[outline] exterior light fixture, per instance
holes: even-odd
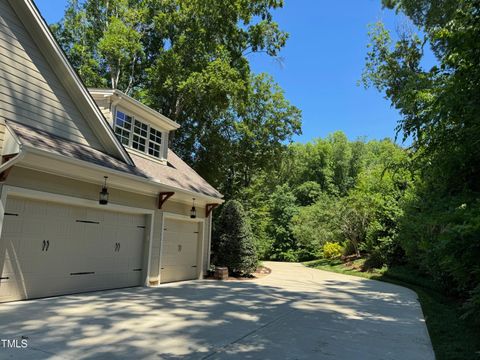
[[[193,198],[193,202],[192,207],[190,211],[190,218],[195,219],[196,217],[195,199],[196,198]]]
[[[108,176],[104,176],[104,184],[99,194],[99,204],[102,205],[107,205],[108,203],[109,195],[107,186],[107,182]]]

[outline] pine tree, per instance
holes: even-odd
[[[258,260],[254,243],[253,235],[244,210],[240,202],[234,200],[230,200],[223,206],[216,229],[215,240],[216,244],[215,261],[216,265],[221,266],[227,266],[232,273],[249,274],[255,271],[257,266]]]

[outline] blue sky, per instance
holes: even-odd
[[[274,16],[280,27],[290,33],[290,38],[281,53],[282,62],[257,54],[249,55],[253,71],[270,73],[285,91],[287,98],[303,111],[303,134],[294,140],[305,142],[317,137],[324,137],[337,130],[343,130],[351,140],[364,135],[368,139],[381,139],[387,137],[394,137],[396,124],[400,116],[383,97],[380,93],[373,89],[366,90],[356,84],[361,76],[366,52],[368,24],[381,20],[385,22],[388,28],[394,30],[405,23],[405,19],[388,10],[381,9],[380,0],[350,0],[338,1],[316,0],[285,0],[285,7],[275,11]],[[50,23],[58,21],[62,16],[67,0],[35,0],[44,18]]]

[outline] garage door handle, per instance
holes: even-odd
[[[48,239],[46,242],[47,243],[46,250],[44,251],[48,251],[49,250],[49,246],[50,244]]]
[[[193,266],[192,267],[192,268],[196,268],[198,266],[195,265]]]
[[[45,239],[44,241],[43,239],[42,246],[42,251],[45,251],[46,243]]]

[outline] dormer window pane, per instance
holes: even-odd
[[[135,120],[134,131],[134,132],[144,138],[146,138],[148,133],[148,125],[140,122],[141,121]]]
[[[133,148],[143,152],[147,151],[146,150],[146,145],[148,130],[148,125],[141,122],[137,120],[135,120],[134,124],[134,128],[133,130],[134,134],[132,138],[132,146]]]
[[[121,143],[128,146],[129,145],[131,130],[132,122],[132,118],[117,110],[117,114],[115,122],[115,132],[117,136]]]
[[[153,128],[151,128],[150,131],[150,140],[158,144],[161,144],[162,138],[162,133],[159,131]]]
[[[149,143],[149,148],[148,152],[150,156],[151,155],[158,158],[160,157],[160,145],[156,144],[152,142]]]
[[[150,128],[150,139],[149,144],[148,153],[153,156],[159,158],[161,157],[161,151],[162,133],[154,128]]]
[[[132,143],[132,147],[143,152],[145,152],[145,149],[146,139],[142,138],[139,136],[134,134],[133,136]]]

